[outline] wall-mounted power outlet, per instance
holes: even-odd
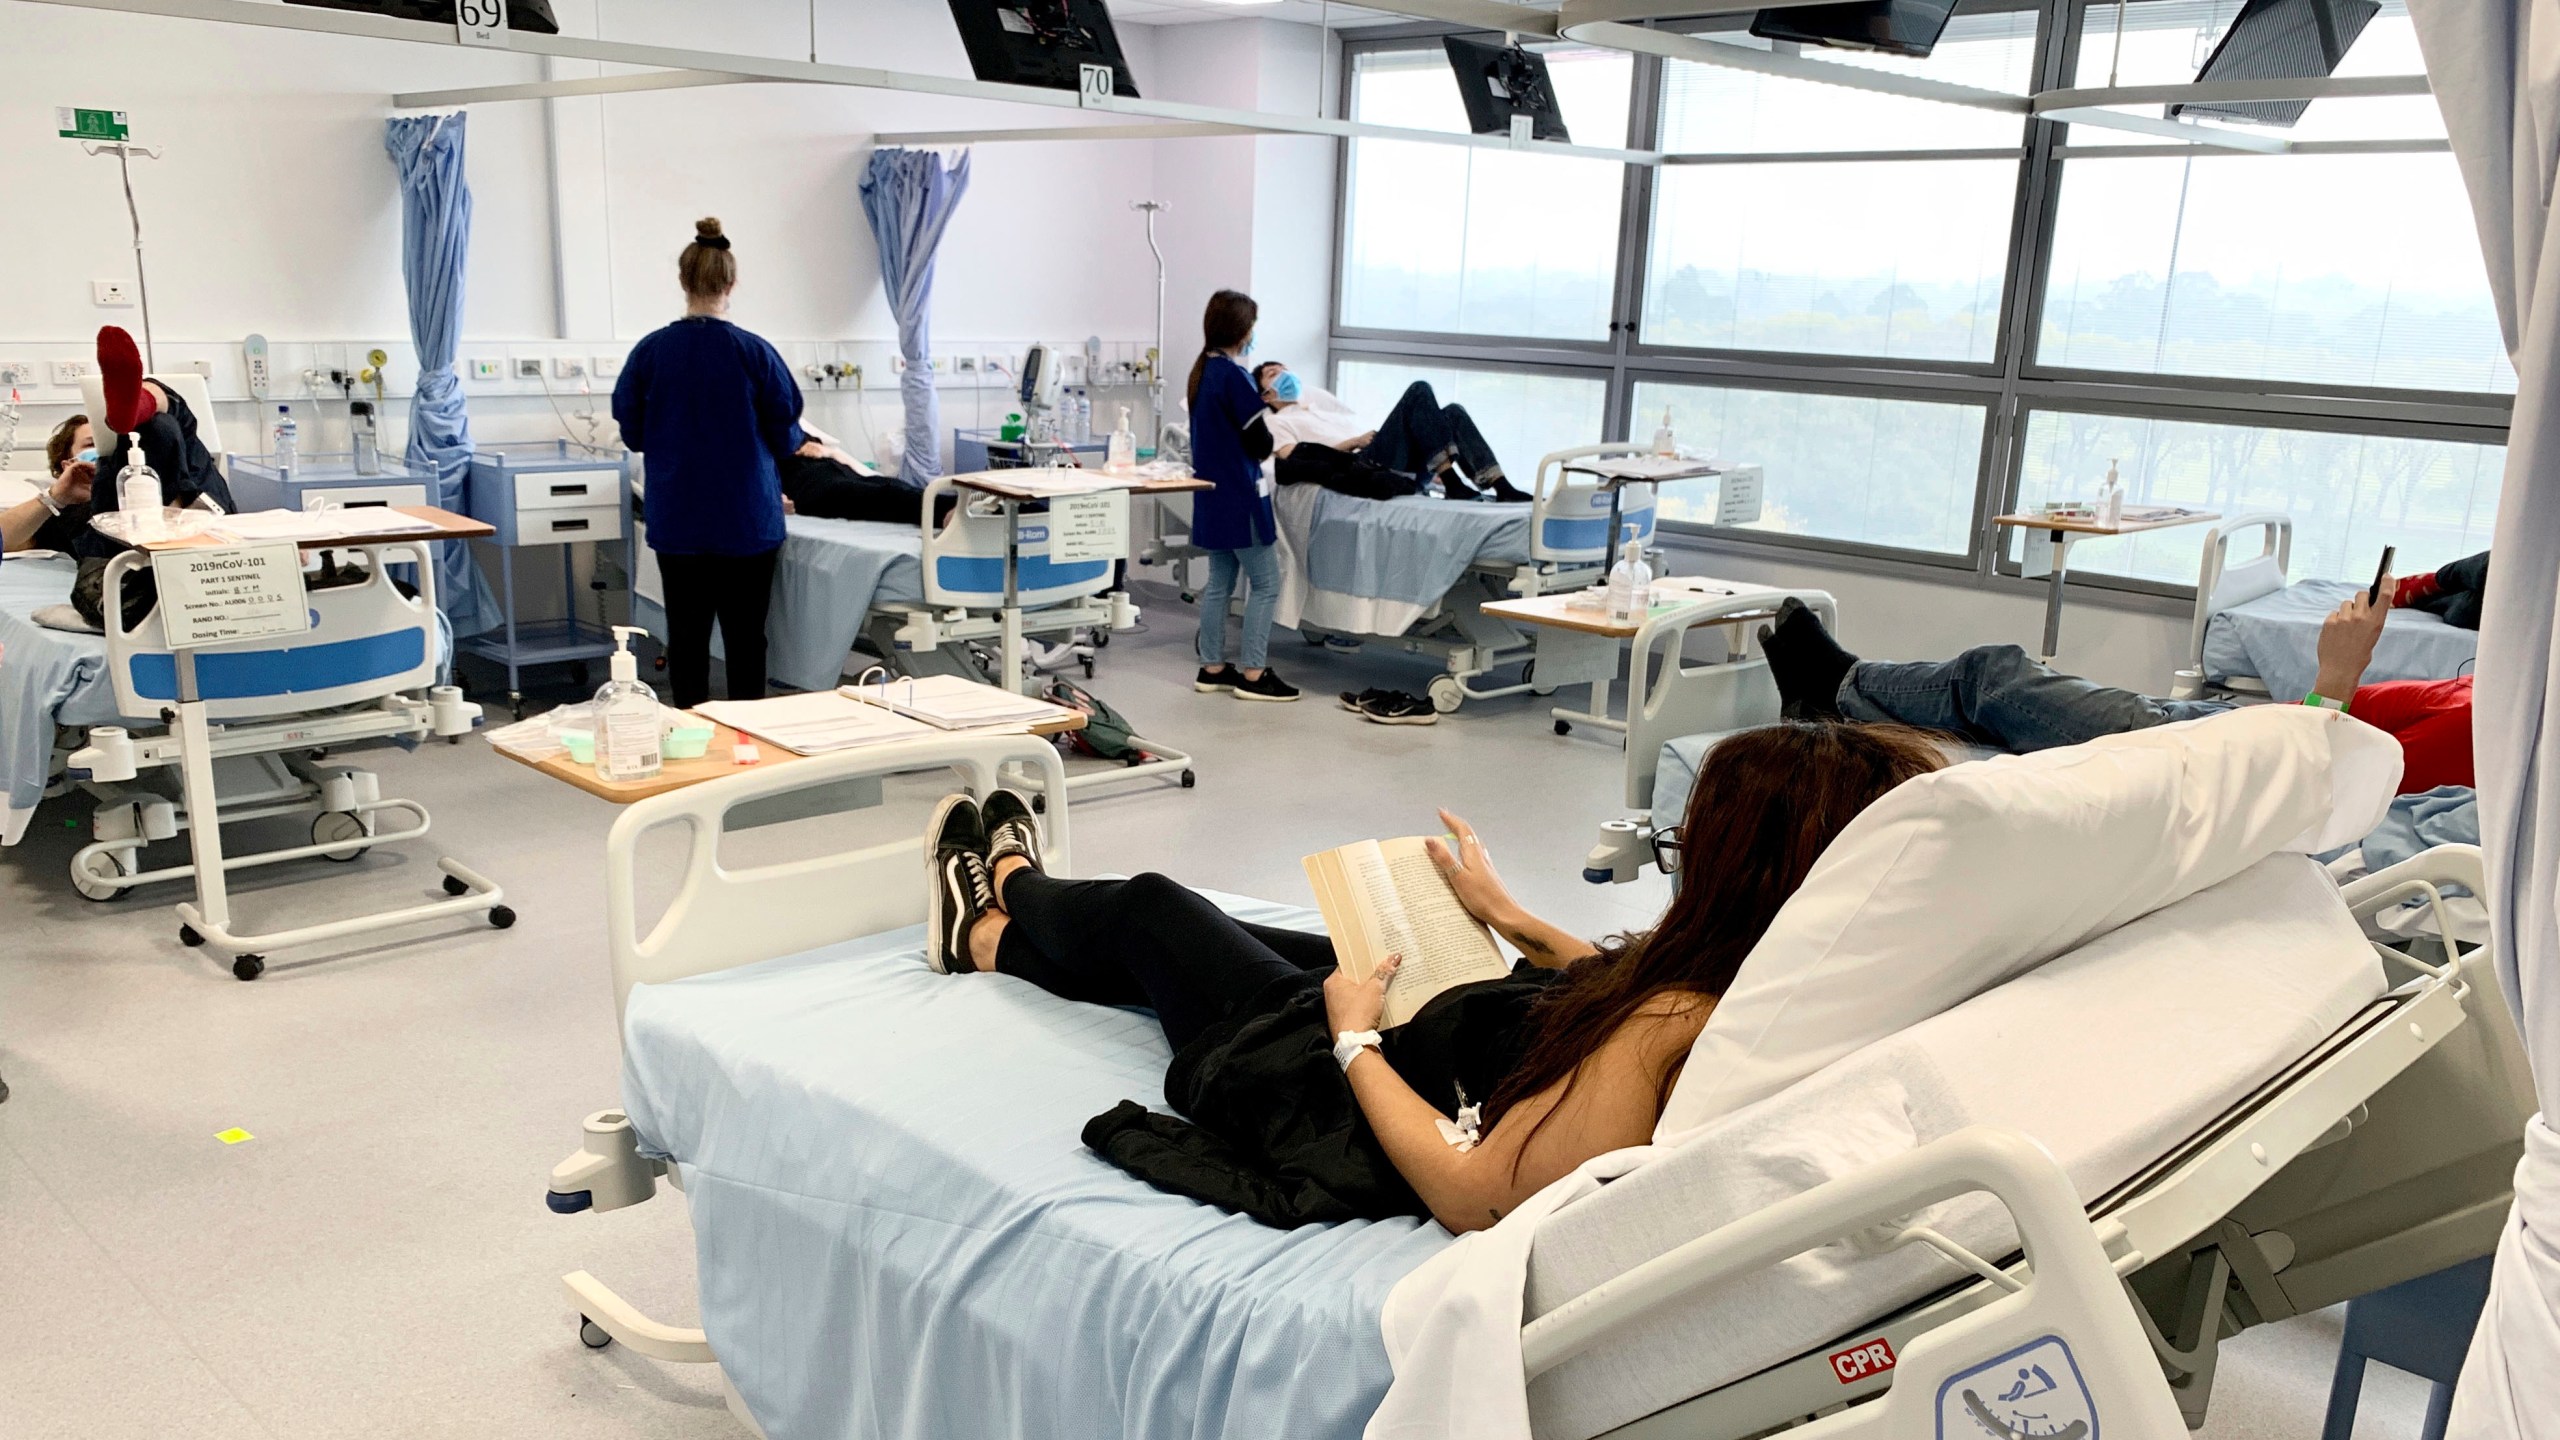
[[[553,378],[567,380],[583,378],[585,374],[585,366],[583,361],[574,357],[558,356],[553,358],[552,365]]]
[[[468,361],[468,377],[474,381],[493,382],[504,379],[504,367],[501,361],[488,358],[474,358]]]
[[[954,373],[964,377],[977,377],[981,371],[981,358],[975,355],[962,355],[953,358]]]
[[[514,371],[516,379],[540,381],[545,377],[541,359],[537,357],[517,357],[514,362]]]
[[[97,307],[128,307],[134,304],[133,289],[126,281],[103,280],[93,280],[93,301]]]
[[[84,379],[95,373],[94,362],[79,360],[53,360],[49,366],[52,383],[60,387],[75,387]]]
[[[931,365],[932,371],[937,375],[948,375],[952,373],[953,357],[939,355],[932,358]]]
[[[21,360],[0,361],[0,386],[13,387],[31,386],[37,383],[38,370],[33,362]]]
[[[621,357],[608,355],[598,355],[592,358],[591,373],[598,379],[611,379],[617,377],[621,371],[623,363]]]

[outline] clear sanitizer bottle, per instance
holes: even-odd
[[[375,476],[381,474],[381,461],[379,451],[378,423],[372,403],[365,401],[353,401],[349,407],[349,423],[354,473],[361,476]]]
[[[1653,441],[1653,452],[1657,457],[1671,458],[1677,455],[1677,446],[1672,423],[1672,413],[1670,408],[1666,407],[1661,424],[1655,433]]]
[[[1642,620],[1648,612],[1652,573],[1645,559],[1635,526],[1627,525],[1620,558],[1610,571],[1607,583],[1607,608],[1610,619],[1618,621]]]
[[[165,499],[161,478],[146,458],[137,432],[127,436],[126,463],[117,482],[117,507],[127,527],[127,538],[137,541],[162,539],[166,526],[163,510]]]
[[[288,476],[298,465],[298,426],[288,405],[280,405],[273,431],[273,463],[280,476]]]
[[[2111,459],[2098,505],[2097,520],[2102,525],[2113,527],[2122,524],[2124,494],[2116,460]]]
[[[644,780],[658,775],[662,766],[663,729],[659,701],[654,691],[638,680],[636,657],[629,648],[631,637],[645,632],[637,627],[614,626],[618,646],[610,659],[611,679],[595,693],[594,761],[600,778],[611,781]]]
[[[1108,473],[1125,474],[1135,469],[1136,453],[1134,435],[1131,429],[1129,407],[1123,405],[1118,408],[1117,424],[1109,437],[1105,468]]]

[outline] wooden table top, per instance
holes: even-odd
[[[1706,583],[1723,587],[1723,593],[1707,591],[1678,595],[1658,591],[1644,617],[1617,621],[1604,610],[1572,608],[1568,602],[1579,592],[1487,601],[1481,608],[1485,613],[1514,621],[1616,638],[1633,637],[1650,619],[1768,589],[1736,582],[1710,581]],[[1772,591],[1772,602],[1767,609],[1755,609],[1719,618],[1714,624],[1747,624],[1775,618],[1777,592]]]
[[[2223,518],[2218,512],[2179,510],[2165,514],[2152,507],[2127,511],[2118,524],[2110,526],[2093,519],[2071,519],[2031,514],[2008,514],[1994,517],[1994,525],[2098,536],[2123,535],[2213,521]]]
[[[422,542],[491,537],[497,531],[488,523],[434,506],[379,507],[413,519],[431,522],[438,528],[431,532],[414,531],[378,534],[357,534],[295,541],[301,549],[341,548],[408,541]],[[233,541],[204,531],[187,536],[141,543],[137,548],[153,552],[169,550],[266,543],[258,540]]]
[[[1003,498],[1028,501],[1060,498],[1060,493],[1009,482],[1008,477],[1021,471],[986,471],[953,476],[954,484]],[[1194,476],[1148,479],[1132,476],[1106,476],[1114,481],[1126,479],[1129,483],[1100,486],[1093,490],[1066,493],[1109,493],[1120,491],[1135,494],[1157,494],[1190,492],[1214,489],[1213,483]],[[1080,473],[1091,475],[1108,475],[1100,470],[1085,470]]]
[[[599,775],[592,764],[579,764],[564,752],[535,761],[499,747],[491,747],[507,758],[615,804],[628,804],[730,775],[811,759],[765,741],[753,741],[762,758],[753,766],[738,766],[734,753],[742,736],[730,726],[713,722],[714,734],[703,758],[665,760],[657,776],[631,781],[609,781]],[[1085,717],[1079,714],[1030,726],[1031,734],[1050,735],[1084,729]]]

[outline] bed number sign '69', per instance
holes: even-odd
[[[463,45],[495,47],[508,47],[507,0],[458,0],[455,8],[458,40]]]

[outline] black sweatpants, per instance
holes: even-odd
[[[718,621],[724,650],[728,699],[760,699],[766,694],[767,616],[779,549],[745,556],[657,554],[669,634],[666,655],[674,706],[689,708],[709,698],[709,646],[714,619]]]
[[[1360,456],[1388,469],[1418,475],[1434,474],[1454,462],[1469,480],[1488,487],[1503,474],[1502,467],[1467,411],[1457,404],[1441,405],[1428,382],[1414,381],[1401,396]]]
[[[1070,1000],[1109,1005],[1141,1005],[1153,1008],[1176,1051],[1280,979],[1337,963],[1328,937],[1236,921],[1205,898],[1163,875],[1150,873],[1123,880],[1060,880],[1023,868],[1007,878],[1002,897],[1011,921],[999,941],[996,968]]]

